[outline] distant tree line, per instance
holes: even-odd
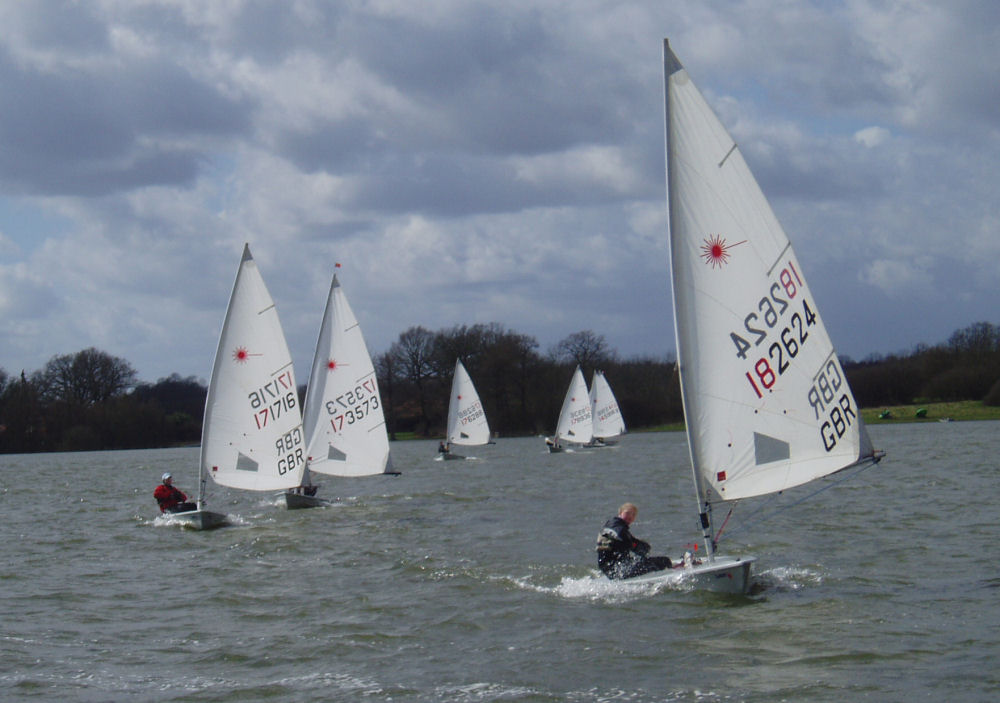
[[[390,435],[438,437],[444,434],[451,381],[456,358],[461,358],[477,388],[493,431],[502,436],[552,433],[573,368],[579,363],[589,381],[597,368],[604,371],[620,403],[627,426],[634,430],[684,421],[675,364],[671,358],[620,358],[602,336],[588,330],[572,334],[542,354],[535,339],[493,323],[431,330],[416,326],[403,332],[389,350],[374,357]],[[74,354],[54,356],[40,371],[12,377],[0,367],[0,453],[163,447],[198,443],[207,388],[197,378],[172,375],[152,383],[139,382],[130,362],[90,347]],[[972,400],[1000,406],[1000,327],[983,321],[954,332],[945,343],[934,346],[919,345],[911,353],[869,357],[859,362],[841,359],[859,405],[867,407],[937,401]]]
[[[946,343],[934,346],[918,345],[910,354],[874,355],[860,362],[844,362],[845,370],[857,401],[863,407],[906,404],[917,402],[942,402],[966,400],[977,400],[991,406],[1000,406],[1000,327],[986,322],[978,322],[952,333]]]
[[[637,358],[622,361],[602,336],[589,331],[573,333],[544,354],[539,353],[537,340],[492,323],[443,329],[435,332],[416,326],[404,332],[388,351],[374,358],[391,437],[400,431],[421,436],[441,436],[445,430],[451,385],[456,359],[461,359],[476,386],[492,431],[504,436],[552,433],[574,367],[579,364],[589,380],[596,369],[605,371],[630,427],[648,427],[683,420],[678,384],[672,359]]]

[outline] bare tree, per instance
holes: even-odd
[[[391,352],[386,352],[375,356],[373,360],[387,424],[388,433],[391,440],[396,440],[397,421],[395,401],[396,393],[395,393],[398,374],[396,360]]]
[[[426,432],[429,421],[427,390],[428,382],[435,377],[434,353],[435,349],[435,334],[420,325],[406,330],[391,347],[389,353],[394,359],[399,375],[414,386],[417,392],[423,427]]]
[[[137,373],[128,361],[92,347],[73,354],[54,356],[40,372],[36,372],[35,379],[43,398],[50,401],[57,400],[86,407],[101,403],[109,399],[123,394],[136,385]]]
[[[608,346],[603,335],[598,335],[590,330],[584,330],[570,335],[559,342],[553,348],[551,354],[557,361],[572,361],[587,370],[594,370],[614,360],[616,355]]]

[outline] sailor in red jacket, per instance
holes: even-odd
[[[161,478],[162,483],[154,491],[154,497],[158,502],[161,512],[183,512],[197,509],[196,504],[187,502],[187,496],[181,491],[172,485],[172,476],[169,472],[163,474]]]

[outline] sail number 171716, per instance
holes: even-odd
[[[772,283],[767,293],[758,300],[756,308],[744,317],[744,330],[729,333],[739,359],[752,360],[752,369],[744,374],[757,398],[763,398],[763,390],[770,390],[782,374],[786,371],[809,337],[808,328],[816,323],[816,316],[805,297],[800,295],[804,285],[793,263],[789,260],[786,266],[778,273],[778,280]],[[760,346],[767,352],[754,361],[747,353]],[[801,301],[801,310],[795,308],[792,303]]]

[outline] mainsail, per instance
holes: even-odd
[[[359,476],[383,473],[391,470],[388,436],[374,367],[360,328],[336,275],[333,276],[315,352],[304,405],[304,426],[307,445],[308,469],[317,473],[339,476]]]
[[[589,396],[585,380],[581,368],[577,366],[572,377],[571,382],[563,401],[557,424],[556,437],[558,441],[585,444],[591,441],[593,433]]]
[[[709,489],[726,500],[771,493],[813,480],[873,457],[873,449],[858,408],[795,253],[736,144],[706,102],[665,40],[666,144],[671,267],[678,360],[689,443],[701,500],[708,501]]]
[[[451,444],[469,446],[488,444],[490,437],[490,432],[485,412],[478,394],[470,377],[460,359],[456,359],[450,398],[447,431],[447,441]]]
[[[292,361],[273,301],[246,244],[233,288],[216,355],[205,407],[201,453],[202,475],[210,475],[219,484],[235,488],[260,491],[281,490],[299,485],[304,467],[304,443],[300,410]]]
[[[590,400],[593,429],[593,439],[598,440],[607,440],[621,436],[625,433],[625,424],[617,401],[612,391],[603,371],[595,370],[590,390]]]

